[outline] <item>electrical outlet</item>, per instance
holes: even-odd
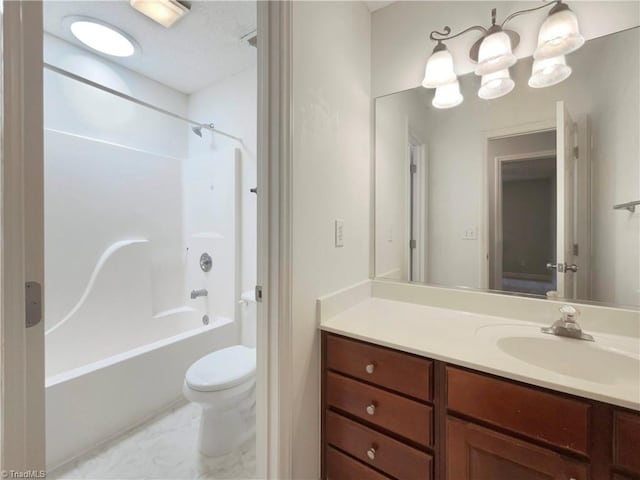
[[[476,240],[477,238],[477,228],[474,226],[470,227],[468,227],[464,230],[462,238],[464,240]]]
[[[344,245],[344,220],[339,219],[335,219],[335,247],[343,247]]]

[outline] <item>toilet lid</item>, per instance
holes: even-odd
[[[217,391],[230,388],[242,383],[255,375],[256,361],[256,350],[242,345],[237,345],[216,351],[197,360],[188,370],[185,377],[188,386],[194,390],[205,392]]]

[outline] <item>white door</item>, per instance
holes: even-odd
[[[579,268],[574,262],[574,210],[576,157],[575,150],[577,145],[576,136],[576,125],[563,102],[559,101],[557,105],[556,115],[557,127],[556,139],[557,145],[557,163],[556,167],[557,183],[557,238],[556,253],[557,289],[560,298],[575,298],[575,271]]]
[[[29,470],[45,470],[45,456],[44,331],[42,317],[42,297],[44,274],[43,162],[42,73],[42,4],[39,0],[18,2],[5,0],[0,11],[3,50],[2,55],[2,88],[0,92],[2,107],[2,142],[0,146],[1,179],[0,188],[0,234],[2,245],[0,260],[0,340],[2,344],[0,363],[0,374],[2,385],[0,400],[0,470],[22,472]],[[28,327],[29,320],[35,324]]]

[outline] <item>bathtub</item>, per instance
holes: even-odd
[[[49,376],[46,381],[46,414],[47,468],[51,470],[91,450],[100,444],[142,423],[149,418],[168,408],[182,397],[181,390],[185,372],[194,361],[205,354],[232,344],[238,335],[236,323],[229,319],[219,317],[212,320],[209,325],[203,327],[200,313],[194,310],[176,312],[164,320],[174,320],[177,328],[191,327],[172,336],[75,368]]]
[[[93,449],[100,444],[138,425],[169,407],[183,397],[181,391],[185,372],[195,360],[213,351],[238,343],[240,333],[238,323],[224,316],[215,315],[214,296],[190,301],[185,291],[185,305],[159,312],[152,311],[152,288],[150,270],[150,242],[145,239],[129,239],[113,243],[101,255],[87,281],[66,313],[50,320],[45,336],[47,468],[53,469]],[[202,323],[205,313],[209,318],[209,324]],[[48,293],[45,287],[45,308]]]

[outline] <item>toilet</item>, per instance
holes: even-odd
[[[256,362],[255,337],[255,298],[252,292],[245,292],[242,297],[241,339],[248,345],[235,345],[211,353],[194,362],[186,372],[183,387],[184,396],[190,401],[199,404],[203,409],[200,423],[198,444],[200,452],[205,456],[216,457],[230,452],[249,440],[255,433],[255,380]]]

